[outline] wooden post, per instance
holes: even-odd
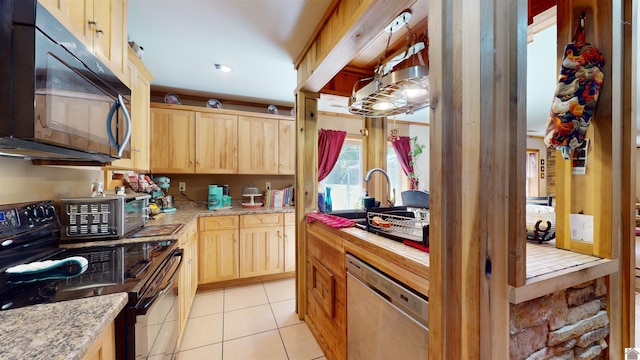
[[[317,137],[318,95],[301,91],[296,95],[296,147],[297,151],[296,158],[295,188],[296,240],[296,257],[297,261],[296,272],[297,307],[298,317],[302,320],[306,314],[307,284],[307,244],[305,220],[305,213],[317,210],[317,168],[318,148]]]
[[[367,171],[373,168],[378,168],[387,169],[386,153],[387,153],[387,118],[364,118],[365,127],[368,131],[368,135],[365,139],[363,146],[363,178]],[[386,180],[381,173],[376,172],[372,176],[369,184],[363,184],[368,190],[369,197],[374,197],[380,202],[380,206],[388,206],[387,201],[388,197],[387,192],[387,185]]]
[[[431,213],[430,289],[429,352],[429,359],[492,359],[505,358],[509,352],[508,254],[510,222],[519,221],[524,229],[524,197],[519,198],[518,186],[524,188],[524,173],[511,174],[511,168],[524,167],[525,141],[519,141],[516,132],[523,124],[512,126],[510,122],[523,122],[520,91],[525,87],[517,83],[523,80],[524,61],[518,59],[524,56],[522,41],[526,41],[526,1],[488,0],[461,3],[454,0],[429,1],[431,109],[431,159],[430,163]]]

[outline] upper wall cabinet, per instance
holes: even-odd
[[[154,155],[151,161],[151,171],[157,173],[239,174],[285,174],[290,175],[294,173],[295,145],[295,122],[280,116],[262,114],[254,116],[247,112],[202,108],[191,106],[152,104],[151,111],[151,150]]]
[[[131,116],[132,124],[131,147],[131,158],[114,161],[111,166],[114,168],[133,169],[147,172],[150,168],[150,150],[149,146],[150,130],[150,82],[153,78],[149,71],[131,49],[128,49],[128,63],[129,85],[131,89]]]
[[[40,0],[41,4],[50,12],[81,41],[124,82],[128,83],[127,75],[127,12],[128,0]]]

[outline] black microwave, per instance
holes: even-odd
[[[130,157],[131,120],[129,116],[131,91],[80,41],[40,4],[35,0],[0,0],[0,155],[21,157],[27,159],[78,161],[93,163],[108,163],[117,159]]]

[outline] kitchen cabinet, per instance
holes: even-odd
[[[198,283],[198,232],[197,223],[193,223],[178,240],[179,245],[183,250],[183,263],[179,273],[178,290],[179,314],[180,334],[182,334],[186,324],[196,292]]]
[[[284,249],[285,253],[284,258],[284,271],[287,272],[296,271],[296,242],[295,219],[295,213],[284,213]]]
[[[190,111],[177,108],[165,108],[151,107],[151,134],[153,154],[151,161],[151,171],[158,173],[195,173],[204,174],[211,173],[230,174],[237,173],[237,116],[233,115]]]
[[[341,238],[334,236],[329,232],[316,224],[310,223],[307,229],[307,237],[308,241],[307,250],[307,314],[306,319],[313,333],[320,337],[319,342],[324,344],[323,349],[328,352],[327,359],[346,359],[346,286],[345,249]]]
[[[216,216],[214,217],[202,217],[198,219],[199,223],[199,246],[198,251],[199,271],[198,284],[204,284],[219,281],[235,279],[239,277],[239,268],[238,264],[239,258],[239,216]]]
[[[111,322],[99,337],[92,345],[85,356],[84,355],[83,360],[112,360],[116,359],[115,352],[115,329],[114,322]]]
[[[238,119],[238,131],[247,142],[247,146],[243,146],[239,147],[238,156],[238,173],[243,174],[278,174],[278,138],[279,124],[277,119],[268,119],[257,117],[240,116]]]
[[[195,112],[196,126],[196,147],[195,152],[196,160],[195,173],[235,174],[238,170],[238,164],[237,160],[238,154],[238,119],[236,115]]]
[[[278,163],[278,173],[286,175],[295,175],[295,159],[296,140],[295,121],[279,120]]]
[[[280,273],[284,271],[284,245],[283,222],[283,214],[251,214],[251,215],[240,215],[240,246],[239,250],[240,260],[240,277],[242,278]]]
[[[142,62],[129,47],[128,51],[129,59],[128,63],[129,83],[131,90],[131,107],[130,112],[132,124],[131,145],[131,157],[128,159],[121,159],[113,162],[111,167],[116,168],[138,170],[142,172],[147,172],[150,168],[150,110],[149,106],[150,102],[150,83],[153,78],[151,74]]]
[[[151,171],[155,173],[193,173],[195,166],[195,116],[193,112],[179,109],[151,108],[151,147],[153,155],[150,161]]]
[[[128,0],[40,0],[40,3],[92,52],[117,76],[124,82],[126,82],[127,61],[128,57],[127,52],[127,38],[128,30],[127,26]]]

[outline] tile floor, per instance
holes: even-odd
[[[298,319],[295,313],[295,280],[291,278],[244,286],[234,287],[197,293],[185,331],[180,350],[176,356],[178,360],[203,359],[216,360],[220,359],[229,360],[237,359],[248,360],[256,359],[263,360],[326,360],[321,350],[306,324]]]
[[[182,360],[198,359],[227,360],[239,359],[246,360],[326,360],[323,354],[306,324],[298,319],[295,313],[295,280],[292,278],[261,283],[253,285],[234,287],[197,293],[177,359]],[[635,296],[635,320],[636,324],[635,341],[636,347],[640,347],[640,291]]]

